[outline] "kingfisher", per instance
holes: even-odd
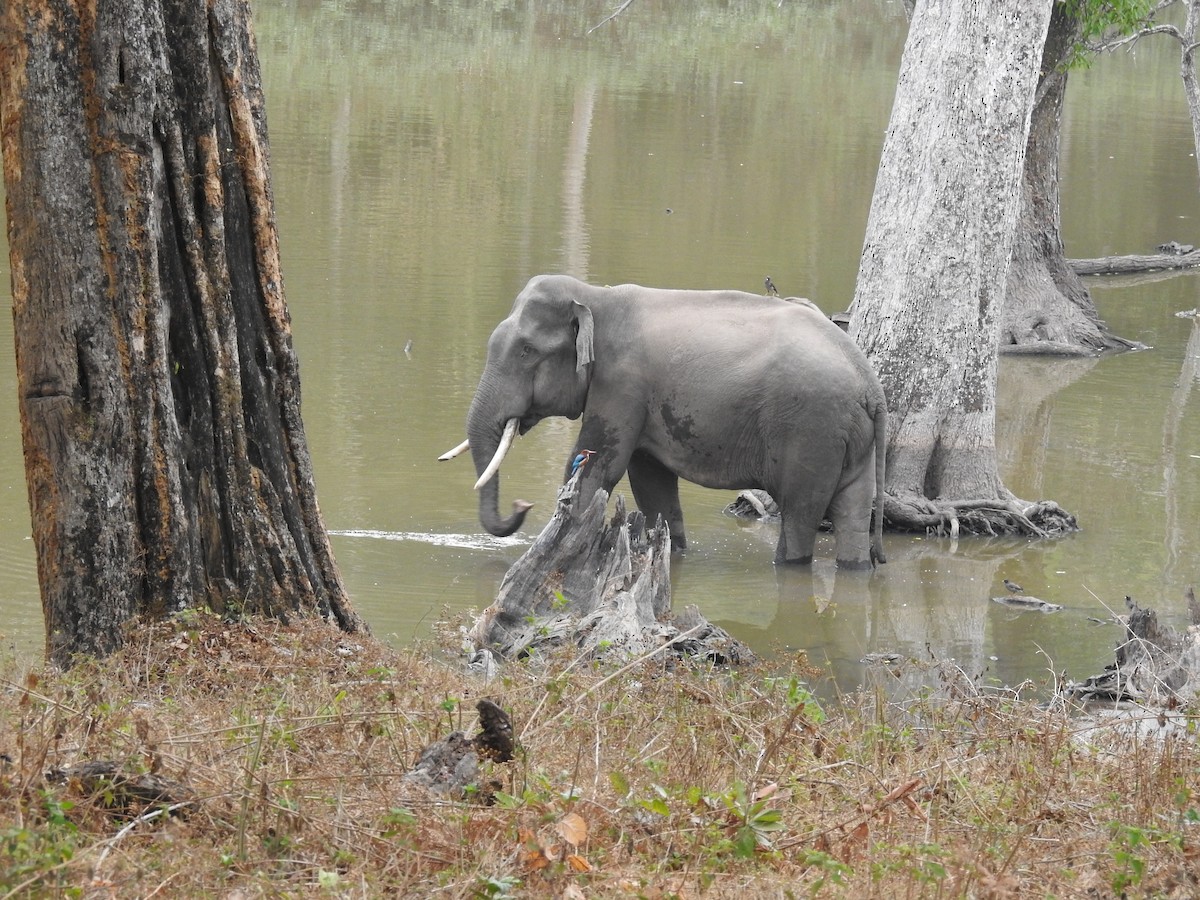
[[[778,297],[780,295],[769,274],[764,280],[764,285],[766,296]]]
[[[1014,594],[1024,593],[1024,590],[1022,586],[1006,578],[1002,581],[1008,591]]]
[[[574,476],[588,461],[595,451],[586,449],[577,454],[571,463],[570,476]]]

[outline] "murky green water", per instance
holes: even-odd
[[[582,34],[611,10],[607,2],[454,7],[424,3],[305,2],[256,4],[286,283],[302,367],[305,415],[323,510],[348,587],[375,632],[400,644],[425,635],[442,609],[482,608],[529,539],[499,541],[480,533],[468,459],[437,463],[437,455],[458,442],[491,330],[531,274],[562,270],[597,282],[758,289],[767,273],[783,291],[809,296],[831,312],[850,300],[905,28],[899,3],[640,3],[587,38]],[[739,523],[720,514],[730,495],[688,487],[683,495],[691,549],[673,565],[674,594],[761,650],[803,648],[830,665],[844,688],[857,684],[866,652],[932,653],[1013,684],[1053,669],[1083,676],[1103,667],[1118,632],[1092,623],[1131,594],[1179,621],[1184,587],[1200,575],[1200,417],[1192,390],[1200,340],[1175,312],[1200,306],[1200,277],[1095,282],[1096,302],[1118,333],[1154,345],[1151,352],[1079,362],[1003,360],[998,438],[1005,481],[1022,498],[1053,498],[1079,516],[1083,532],[1055,543],[887,535],[890,562],[872,576],[836,572],[825,558],[804,572],[773,567],[774,527]],[[1168,238],[1200,244],[1198,179],[1174,51],[1167,43],[1110,58],[1073,77],[1065,118],[1063,225],[1072,256],[1144,251]],[[17,646],[36,653],[41,633],[11,363],[0,370],[0,628]],[[535,533],[547,517],[577,423],[552,420],[523,438],[505,466],[502,495],[538,501],[526,532]],[[1019,613],[991,602],[1005,576],[1066,609],[1053,615]],[[0,344],[11,347],[11,320],[0,316]]]

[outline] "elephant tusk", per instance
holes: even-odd
[[[465,440],[459,445],[438,457],[438,461],[446,461],[454,458],[465,452],[469,447],[469,440]]]
[[[520,422],[516,417],[508,420],[494,456],[477,481],[474,487],[477,491],[492,478],[498,470],[505,456],[509,450]]]

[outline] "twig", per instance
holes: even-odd
[[[693,627],[629,662],[587,689],[573,701],[572,706],[577,704],[612,680],[619,677],[631,669],[669,649],[675,644],[698,633],[707,626],[706,622]],[[533,733],[551,724],[564,714],[569,707],[565,706],[539,726]],[[531,733],[532,717],[518,739],[522,741]]]
[[[150,821],[163,815],[172,813],[184,807],[191,806],[194,801],[185,801],[166,807],[160,807],[149,811],[135,818],[126,825],[111,838],[105,841],[105,847],[95,865],[95,872],[99,871],[112,848],[139,824]]]
[[[619,16],[624,10],[632,4],[633,0],[625,0],[617,9],[586,32],[589,35],[603,25]]]
[[[899,800],[910,801],[909,795],[924,784],[921,778],[914,778],[896,787],[882,799],[866,807],[862,811],[820,831],[776,846],[776,849],[781,851],[813,840],[836,831],[843,831],[852,825],[866,822],[880,812],[886,807]],[[915,803],[910,803],[910,808],[923,818],[923,814]]]

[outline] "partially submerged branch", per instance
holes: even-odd
[[[1076,274],[1085,275],[1133,274],[1145,272],[1167,270],[1181,270],[1200,267],[1200,249],[1188,253],[1180,254],[1128,255],[1086,259],[1069,259],[1068,264]]]

